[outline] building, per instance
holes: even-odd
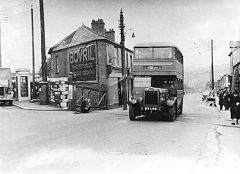
[[[237,90],[240,92],[240,81],[239,77],[240,63],[240,41],[231,41],[229,45],[231,51],[229,55],[230,59],[230,70],[231,86],[230,84],[231,88],[232,91]]]
[[[231,81],[230,75],[226,74],[224,75],[218,80],[217,81],[216,89],[217,88],[216,90],[219,91],[222,89],[229,89],[230,87],[230,79]]]
[[[122,83],[121,85],[122,77],[121,45],[115,41],[115,31],[111,29],[107,31],[105,28],[105,23],[101,18],[96,21],[92,19],[91,28],[84,25],[84,24],[75,31],[66,37],[54,46],[50,48],[49,53],[52,56],[49,60],[49,78],[61,78],[73,76],[73,82],[76,83],[76,98],[77,104],[80,104],[82,98],[86,97],[90,98],[93,107],[98,107],[103,106],[109,108],[117,107],[122,101]],[[126,66],[128,74],[127,86],[130,92],[131,84],[131,76],[133,53],[131,50],[126,48],[125,50]]]

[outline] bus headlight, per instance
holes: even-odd
[[[137,100],[135,99],[131,96],[130,95],[129,101],[130,103],[135,104],[137,103]]]
[[[164,96],[163,98],[162,96],[160,99],[161,102],[164,102],[165,100]]]

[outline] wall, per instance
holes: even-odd
[[[64,77],[68,77],[69,69],[68,65],[67,50],[65,49],[63,50],[57,51],[52,53],[51,56],[52,60],[51,77],[57,78]],[[59,73],[56,73],[56,57],[58,57],[59,61]]]
[[[106,97],[107,97],[106,93],[108,89],[107,88],[108,83],[107,76],[106,67],[107,63],[106,44],[104,41],[98,41],[96,42],[97,60],[97,67],[96,65],[97,78],[96,82],[77,82],[77,88],[76,97],[79,105],[80,105],[82,96],[83,97],[89,97],[90,99],[90,101],[93,107],[97,107],[99,101],[104,94],[105,92]],[[102,103],[103,106],[105,102],[105,100],[104,99]]]
[[[110,107],[111,108],[115,107],[119,105],[118,89],[118,78],[116,77],[109,77],[108,80],[108,103]]]
[[[236,50],[232,52],[233,62],[233,66],[237,65],[240,61],[240,49],[239,48],[237,49]]]
[[[98,41],[97,44],[97,50],[98,58],[99,78],[98,76],[99,80],[99,85],[102,86],[107,86],[107,53],[106,42],[102,41]]]

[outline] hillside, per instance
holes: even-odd
[[[185,67],[185,84],[190,87],[192,87],[196,89],[200,89],[201,90],[205,88],[207,82],[210,81],[211,75],[211,68],[210,66],[208,67]],[[221,65],[215,65],[214,68],[214,80],[216,81],[221,78],[224,74],[229,74],[230,70],[230,65],[228,64],[223,64]]]

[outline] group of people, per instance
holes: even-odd
[[[209,106],[213,106],[216,107],[216,103],[215,96],[216,96],[215,91],[211,91],[211,93],[210,91],[207,97],[207,101],[209,104]]]
[[[233,120],[232,124],[235,125],[234,119],[235,120],[236,118],[236,124],[239,124],[238,121],[240,118],[240,97],[238,91],[236,90],[232,93],[231,94],[230,90],[220,90],[219,95],[219,102],[220,110],[222,110],[224,105],[225,110],[229,110],[230,107],[231,119]]]

